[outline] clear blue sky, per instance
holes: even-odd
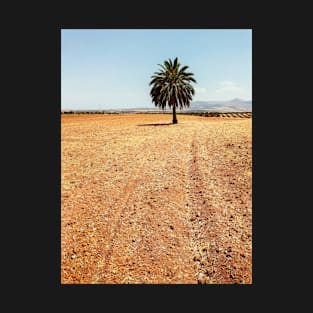
[[[177,57],[181,64],[189,66],[189,71],[193,72],[197,81],[194,85],[196,91],[193,101],[229,100],[235,98],[240,98],[246,100],[252,100],[252,30],[246,29],[213,30],[205,29],[181,29],[177,30],[169,29],[160,30],[154,29],[127,29],[123,30],[113,29],[86,29],[79,30],[61,29],[61,109],[102,109],[117,108],[154,107],[151,100],[149,83],[154,72],[159,70],[158,64],[169,58]]]

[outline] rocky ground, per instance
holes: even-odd
[[[61,116],[61,284],[82,284],[185,284],[208,283],[217,284],[252,283],[252,118],[220,118],[178,115],[178,125],[171,124],[172,116],[166,114],[78,115],[74,114]]]

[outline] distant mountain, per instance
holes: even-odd
[[[199,111],[220,112],[252,112],[252,101],[250,100],[244,100],[237,98],[234,99],[226,101],[196,101],[192,102],[189,108],[183,110],[188,111]]]
[[[238,98],[233,98],[235,99],[224,101],[192,101],[189,108],[184,108],[181,112],[204,112],[202,111],[211,112],[252,112],[252,100],[245,100]],[[160,111],[162,110],[153,106],[150,107],[145,107],[130,109],[125,109],[126,112],[131,110],[135,111],[137,110],[148,111]],[[172,112],[167,106],[166,111]]]

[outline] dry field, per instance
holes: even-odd
[[[220,118],[178,115],[178,124],[171,125],[172,116],[167,114],[79,115],[61,115],[61,284],[195,284],[199,283],[216,284],[252,283],[252,118]]]

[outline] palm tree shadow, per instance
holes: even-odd
[[[137,124],[137,126],[166,126],[173,125],[173,123],[154,123],[150,124]]]

